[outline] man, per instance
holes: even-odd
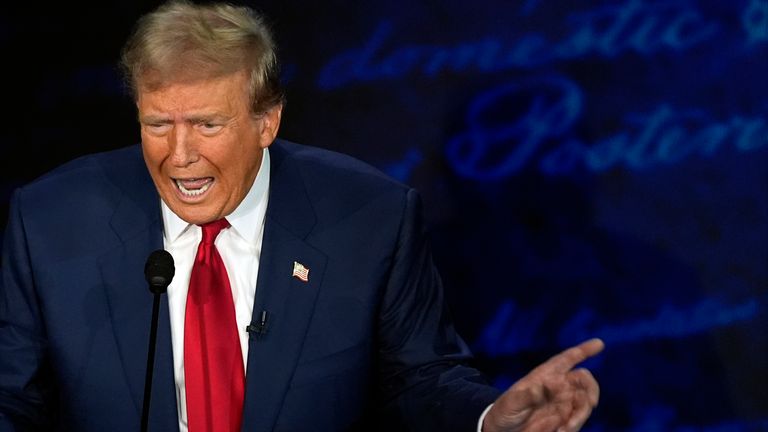
[[[152,299],[141,272],[151,251],[162,248],[172,253],[177,269],[161,308],[148,430],[212,431],[217,430],[392,430],[575,431],[583,425],[598,400],[598,384],[586,370],[572,368],[603,349],[600,340],[591,340],[555,356],[500,395],[475,370],[463,365],[470,355],[451,325],[424,232],[418,195],[366,165],[344,156],[275,139],[281,120],[282,97],[272,39],[261,20],[248,9],[222,5],[199,6],[175,1],[142,18],[124,51],[123,62],[135,98],[141,130],[142,145],[81,158],[48,174],[15,192],[4,246],[0,325],[0,430],[135,430],[139,428]]]

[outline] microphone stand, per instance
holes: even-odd
[[[153,375],[159,313],[160,299],[162,293],[166,292],[169,285],[174,275],[175,271],[172,255],[164,250],[160,249],[153,252],[148,258],[144,268],[145,277],[149,285],[150,292],[154,295],[148,352],[141,420],[141,432],[146,432],[148,427],[148,422],[152,382]]]
[[[142,413],[141,422],[141,432],[147,432],[148,420],[151,392],[154,364],[154,360],[156,348],[157,330],[159,312],[160,298],[160,293],[154,293],[151,327],[149,342],[149,351],[147,361],[147,366],[145,378],[144,392]]]

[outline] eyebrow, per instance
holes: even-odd
[[[164,124],[173,123],[172,119],[168,116],[148,115],[140,116],[139,120],[141,123],[154,124]]]
[[[184,117],[184,121],[190,123],[201,123],[215,121],[226,121],[230,117],[219,113],[213,113],[209,114],[195,114]],[[139,121],[142,123],[153,124],[169,124],[173,123],[173,119],[169,116],[163,115],[153,115],[151,114],[140,117]]]
[[[222,121],[228,119],[228,117],[217,113],[207,114],[191,115],[185,118],[185,122],[196,123],[202,123],[209,122]]]

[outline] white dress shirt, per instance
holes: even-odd
[[[235,210],[226,218],[232,227],[221,231],[215,241],[215,245],[225,265],[230,281],[243,360],[244,370],[247,370],[248,338],[246,327],[251,323],[267,204],[270,178],[270,162],[269,153],[266,148],[263,153],[262,163],[252,186],[245,198]],[[175,275],[167,290],[168,298],[175,381],[180,432],[187,432],[186,398],[184,372],[184,329],[186,301],[192,267],[199,243],[202,237],[202,230],[199,226],[185,222],[170,210],[165,203],[161,201],[164,232],[164,248],[174,257]]]

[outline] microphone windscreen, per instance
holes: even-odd
[[[173,258],[170,253],[165,250],[161,249],[155,251],[150,254],[146,262],[144,271],[146,280],[149,284],[150,291],[154,294],[160,294],[166,292],[167,288],[174,276],[175,270]]]

